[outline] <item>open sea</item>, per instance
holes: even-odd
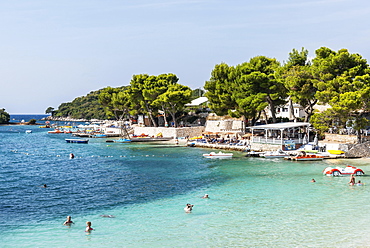
[[[370,175],[370,160],[325,160],[321,162],[296,162],[280,159],[246,158],[242,152],[234,152],[233,159],[206,159],[201,156],[211,150],[186,147],[178,147],[170,143],[134,143],[130,144],[106,143],[104,139],[90,139],[88,144],[72,144],[64,142],[71,134],[47,134],[49,130],[35,126],[0,126],[0,247],[240,247],[370,247],[370,176],[357,177],[364,182],[365,186],[348,186],[349,177],[326,177],[321,174],[326,166],[343,166],[350,164],[361,168]],[[75,223],[70,227],[62,225],[69,214]],[[183,209],[187,203],[194,204],[192,213],[186,214]],[[85,233],[86,221],[92,221],[92,234]],[[74,153],[76,157],[69,160],[69,153]],[[209,194],[209,199],[202,199],[203,194]],[[19,120],[30,118],[24,115]],[[317,183],[309,182],[313,177]],[[33,130],[28,135],[25,130]]]

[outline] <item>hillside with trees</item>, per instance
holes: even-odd
[[[88,119],[86,120],[95,119],[109,119],[105,112],[104,107],[100,104],[98,99],[99,95],[102,91],[102,90],[92,91],[85,96],[77,97],[71,102],[64,103],[60,104],[57,111],[50,107],[45,111],[52,114],[53,117],[67,117],[75,119]]]
[[[165,126],[168,126],[168,122],[171,121],[174,127],[178,125],[178,118],[186,115],[183,111],[186,103],[188,103],[193,99],[203,94],[203,91],[199,89],[193,91],[187,86],[182,85],[178,83],[178,77],[174,74],[162,74],[157,76],[153,75],[142,74],[138,75],[133,75],[129,85],[115,88],[109,87],[104,88],[97,91],[90,92],[87,96],[78,97],[71,102],[63,103],[55,110],[50,106],[45,113],[51,113],[53,117],[67,117],[75,119],[114,119],[120,121],[126,120],[132,116],[141,114],[149,117],[151,126],[158,126],[158,120],[160,116],[163,120]]]

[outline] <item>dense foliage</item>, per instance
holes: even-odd
[[[284,65],[280,65],[275,59],[262,56],[257,56],[244,63],[234,66],[230,66],[224,63],[215,66],[211,74],[211,78],[205,83],[204,88],[208,91],[204,94],[209,98],[209,106],[219,115],[227,114],[238,117],[243,116],[253,125],[265,111],[266,107],[271,111],[272,121],[276,123],[276,107],[285,105],[287,101],[299,104],[306,112],[305,121],[310,121],[318,131],[326,131],[331,127],[341,128],[350,126],[358,131],[369,126],[367,117],[370,110],[370,69],[367,61],[358,54],[350,54],[345,48],[335,52],[324,46],[316,50],[316,56],[312,61],[308,60],[308,51],[303,48],[299,51],[295,49],[289,54],[289,59]],[[317,104],[327,105],[329,109],[320,113],[315,113],[314,106]],[[296,119],[293,111],[291,119]]]
[[[9,122],[10,118],[9,112],[8,114],[5,110],[6,109],[0,109],[0,124],[5,124]]]
[[[86,120],[95,119],[109,119],[105,112],[104,108],[99,102],[98,97],[102,90],[93,91],[86,95],[76,98],[71,102],[63,103],[59,105],[58,110],[53,110],[53,117],[68,117],[76,119],[88,119]],[[50,106],[47,110],[51,110]]]
[[[180,113],[185,104],[190,102],[192,98],[192,90],[188,87],[177,83],[178,79],[176,75],[172,74],[163,74],[156,76],[150,76],[146,74],[142,74],[133,76],[129,86],[118,88],[107,88],[102,91],[99,96],[99,102],[105,107],[107,115],[113,116],[118,120],[122,120],[130,115],[137,114],[143,114],[149,117],[152,126],[157,126],[158,124],[155,117],[160,114],[163,115],[165,125],[168,125],[168,113],[171,117],[171,119],[175,126],[177,126],[176,117],[176,113]]]

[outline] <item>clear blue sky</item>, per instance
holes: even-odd
[[[309,56],[314,57],[315,50],[323,46],[328,47],[336,51],[344,47],[352,53],[358,53],[368,60],[370,59],[370,2],[366,0],[269,0],[262,1],[240,0],[99,0],[68,0],[60,1],[40,0],[0,1],[0,107],[12,114],[19,113],[43,113],[50,106],[56,109],[62,102],[69,102],[92,91],[109,86],[115,87],[129,84],[132,75],[145,73],[153,75],[164,73],[175,73],[180,79],[180,83],[195,89],[203,86],[215,65],[224,62],[230,65],[236,65],[247,61],[254,56],[261,55],[275,58],[282,62],[286,60],[290,51],[294,48],[299,49],[303,47],[309,50]]]

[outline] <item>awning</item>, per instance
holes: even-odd
[[[286,122],[282,123],[276,123],[272,124],[260,125],[250,127],[246,127],[253,130],[257,129],[270,130],[277,130],[294,128],[303,127],[309,127],[311,124],[307,122]]]

